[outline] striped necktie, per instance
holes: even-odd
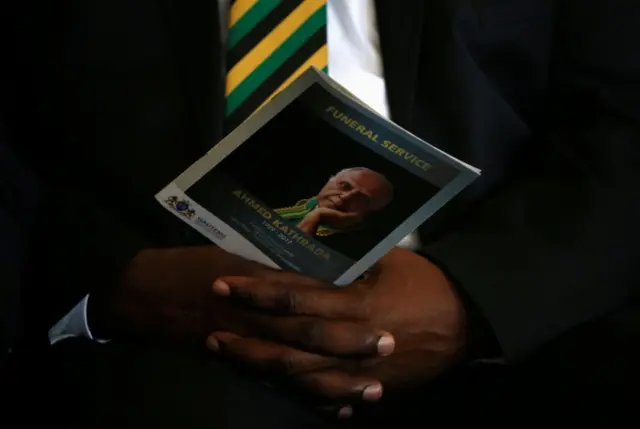
[[[326,0],[235,0],[231,3],[229,22],[226,91],[225,132],[231,131],[274,96],[278,92],[287,86],[309,67],[314,66],[326,72],[328,63],[326,35]]]

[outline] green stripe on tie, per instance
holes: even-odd
[[[276,0],[260,0],[249,10],[229,29],[228,36],[228,49],[232,49],[238,41],[242,39],[250,30],[266,16],[277,6],[279,5],[280,1]]]
[[[320,28],[326,24],[326,6],[323,5],[283,43],[261,64],[234,89],[227,97],[226,112],[227,117],[270,75],[275,71]],[[283,81],[288,77],[284,76]]]

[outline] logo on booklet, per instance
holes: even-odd
[[[180,199],[175,196],[169,196],[165,201],[165,203],[175,210],[175,211],[188,219],[192,219],[195,215],[195,209],[191,208],[191,204],[188,200],[184,199]]]

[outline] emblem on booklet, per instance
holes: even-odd
[[[195,215],[195,209],[191,208],[191,204],[188,200],[184,199],[180,199],[175,196],[169,196],[164,202],[171,207],[175,211],[183,216],[188,219],[192,219]]]

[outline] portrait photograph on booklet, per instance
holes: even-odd
[[[273,267],[294,270],[337,284],[352,281],[475,178],[479,172],[430,146],[378,115],[338,86],[322,72],[311,69],[258,111],[157,195],[157,199],[178,216],[225,249]]]

